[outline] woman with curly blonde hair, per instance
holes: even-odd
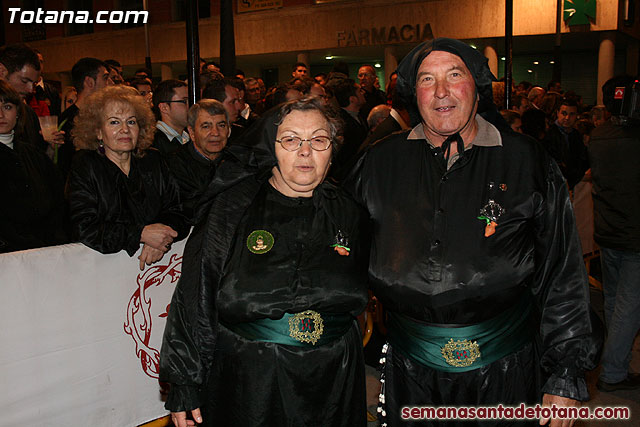
[[[188,232],[188,226],[182,212],[178,187],[157,151],[148,149],[152,143],[155,126],[154,117],[148,105],[135,89],[123,86],[112,86],[100,90],[90,96],[76,118],[73,131],[74,144],[79,151],[75,157],[69,180],[71,217],[74,235],[79,241],[102,253],[113,253],[124,249],[132,257],[142,247],[139,259],[141,269],[161,259],[174,241],[184,238]]]

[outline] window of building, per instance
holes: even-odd
[[[116,10],[124,11],[126,14],[126,11],[144,11],[143,0],[118,0]],[[126,22],[114,24],[115,29],[124,29],[140,27],[144,26],[144,23],[142,17],[138,17],[137,22]]]
[[[65,5],[65,10],[77,12],[81,11],[89,13],[89,20],[93,19],[93,0],[66,0]],[[75,23],[65,23],[65,35],[70,36],[94,33],[93,23]]]
[[[28,42],[46,39],[46,28],[44,23],[38,23],[34,22],[29,24],[21,24],[22,38],[23,42]],[[40,8],[44,8],[44,0],[23,0],[19,2],[21,10],[26,11],[36,11]]]
[[[172,0],[172,21],[176,22],[179,21],[185,21],[187,14],[187,0]],[[198,0],[198,9],[199,19],[209,18],[211,15],[211,0]]]

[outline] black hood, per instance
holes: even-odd
[[[416,78],[418,70],[423,60],[433,51],[445,51],[460,57],[470,71],[474,79],[479,97],[478,113],[486,113],[496,110],[493,100],[492,82],[497,80],[489,69],[488,60],[482,53],[465,43],[458,40],[447,38],[438,38],[421,43],[405,56],[397,68],[398,77],[396,89],[406,105],[412,120],[412,127],[423,121],[417,108],[416,93]]]

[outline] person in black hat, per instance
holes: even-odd
[[[535,140],[511,130],[498,113],[492,101],[491,81],[495,80],[482,53],[457,40],[440,38],[420,44],[403,59],[398,68],[397,88],[411,115],[413,130],[390,135],[369,148],[345,184],[368,209],[373,229],[369,271],[371,287],[388,311],[388,342],[383,348],[383,384],[378,411],[386,424],[395,426],[412,417],[406,406],[515,406],[540,402],[572,407],[589,398],[583,372],[596,366],[599,336],[592,332],[587,279],[566,184],[555,162]],[[561,425],[562,420],[553,419],[551,425]]]

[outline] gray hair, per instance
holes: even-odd
[[[329,104],[325,104],[322,98],[314,96],[305,96],[305,97],[287,102],[281,105],[278,112],[278,121],[275,123],[278,127],[282,123],[285,117],[293,111],[317,111],[322,114],[329,124],[330,136],[334,144],[336,143],[341,144],[342,141],[337,139],[342,136],[343,124],[338,112]]]
[[[228,113],[221,102],[214,99],[202,99],[195,104],[190,107],[187,118],[188,124],[191,128],[195,128],[196,121],[200,111],[202,110],[206,112],[211,115],[224,115],[227,122],[229,121]]]
[[[391,107],[385,104],[381,104],[374,107],[370,112],[367,118],[367,123],[370,129],[375,128],[378,124],[389,116],[391,111]]]

